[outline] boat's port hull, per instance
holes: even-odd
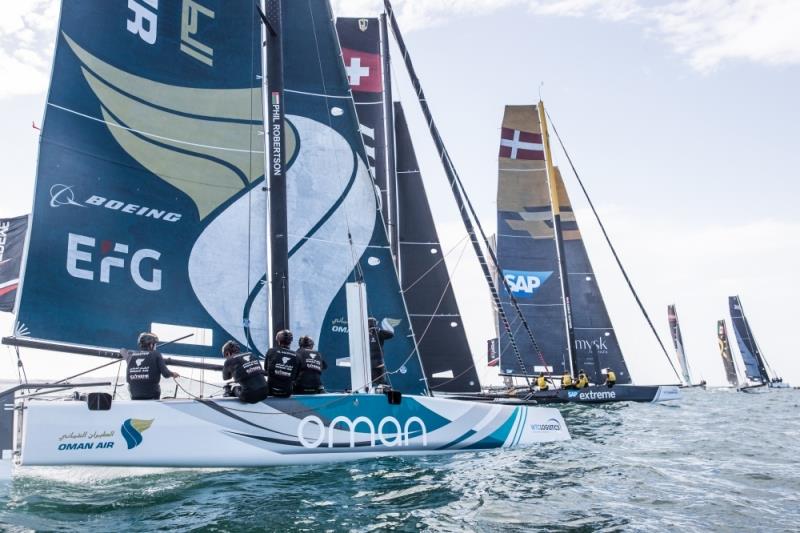
[[[389,455],[419,455],[529,446],[540,443],[566,440],[570,438],[565,422],[556,409],[527,406],[497,405],[418,396],[404,396],[399,405],[390,405],[385,395],[324,394],[283,399],[272,398],[256,404],[244,404],[235,399],[132,401],[116,401],[106,411],[90,411],[83,401],[26,401],[22,423],[21,465],[86,465],[196,467],[240,467],[337,462]]]

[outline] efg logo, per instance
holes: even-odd
[[[152,426],[154,419],[147,420],[141,419],[128,419],[123,422],[121,429],[121,432],[127,444],[128,449],[134,448],[141,444],[143,440],[142,433]]]
[[[531,424],[531,429],[535,431],[560,431],[562,427],[559,421],[555,418],[551,418],[546,422],[542,424],[536,424],[538,423]]]
[[[551,276],[552,272],[537,272],[525,271],[503,270],[504,278],[514,296],[520,298],[532,298],[538,290],[547,280]]]

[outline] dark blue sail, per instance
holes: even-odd
[[[745,368],[745,374],[747,378],[756,381],[769,382],[769,377],[761,355],[749,325],[743,311],[741,302],[738,296],[731,296],[729,299],[729,308],[734,331]]]
[[[326,0],[283,2],[285,110],[289,127],[287,131],[290,316],[293,331],[314,337],[330,365],[325,374],[325,385],[328,390],[342,390],[350,386],[350,369],[343,365],[350,354],[348,335],[345,284],[362,279],[366,282],[368,313],[381,321],[385,319],[394,326],[395,336],[384,345],[384,352],[389,380],[394,387],[408,393],[424,393],[427,388],[379,209],[379,198],[368,168],[368,162],[329,5]]]
[[[266,270],[263,177],[263,127],[261,97],[260,26],[252,3],[209,0],[198,2],[63,0],[53,70],[41,138],[29,245],[17,319],[17,331],[41,339],[109,347],[133,344],[139,331],[153,330],[166,336],[194,333],[192,337],[170,347],[174,354],[213,356],[230,337],[263,352],[267,344],[265,296],[260,282]]]
[[[13,311],[18,287],[24,246],[28,225],[29,215],[24,215],[19,217],[0,219],[0,311],[9,312]]]

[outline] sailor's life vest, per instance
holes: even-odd
[[[562,379],[561,383],[562,387],[566,387],[571,386],[573,382],[572,379],[571,375],[567,373],[566,373],[562,375]]]
[[[296,352],[298,361],[298,371],[296,380],[294,386],[294,392],[302,394],[323,392],[323,386],[321,376],[323,370],[328,367],[321,355],[318,351],[301,348]]]
[[[584,388],[588,386],[589,382],[587,376],[584,374],[580,374],[576,386],[578,388]]]
[[[129,356],[126,374],[126,380],[129,385],[131,399],[139,400],[152,399],[159,399],[161,394],[160,384],[161,372],[159,363],[163,363],[160,353],[153,351],[136,351],[134,352],[129,352]]]
[[[223,379],[229,379],[233,378],[242,388],[242,392],[246,393],[267,388],[267,384],[262,367],[257,357],[250,353],[242,353],[226,359],[223,368]]]
[[[607,381],[610,383],[616,382],[616,378],[617,379],[615,374],[612,370],[608,370],[607,373]]]
[[[270,394],[277,396],[290,396],[292,392],[294,383],[298,370],[298,361],[295,352],[287,348],[279,347],[269,349],[265,363],[267,369],[268,383]]]
[[[537,379],[537,386],[538,386],[540,390],[547,390],[548,388],[548,384],[545,377],[540,375]]]

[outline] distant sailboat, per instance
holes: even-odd
[[[769,366],[753,334],[752,330],[746,317],[739,296],[729,296],[729,310],[741,357],[744,364],[744,376],[754,384],[767,385],[771,388],[789,388],[789,384],[783,382],[782,378],[776,375],[771,377],[768,370]]]
[[[727,381],[733,387],[740,387],[740,382],[730,345],[725,320],[718,320],[717,327],[717,336],[720,355],[722,359]]]
[[[684,387],[705,387],[705,380],[695,385],[692,384],[688,360],[686,355],[678,317],[675,304],[668,305],[668,316],[670,331],[674,346],[681,370]]]

